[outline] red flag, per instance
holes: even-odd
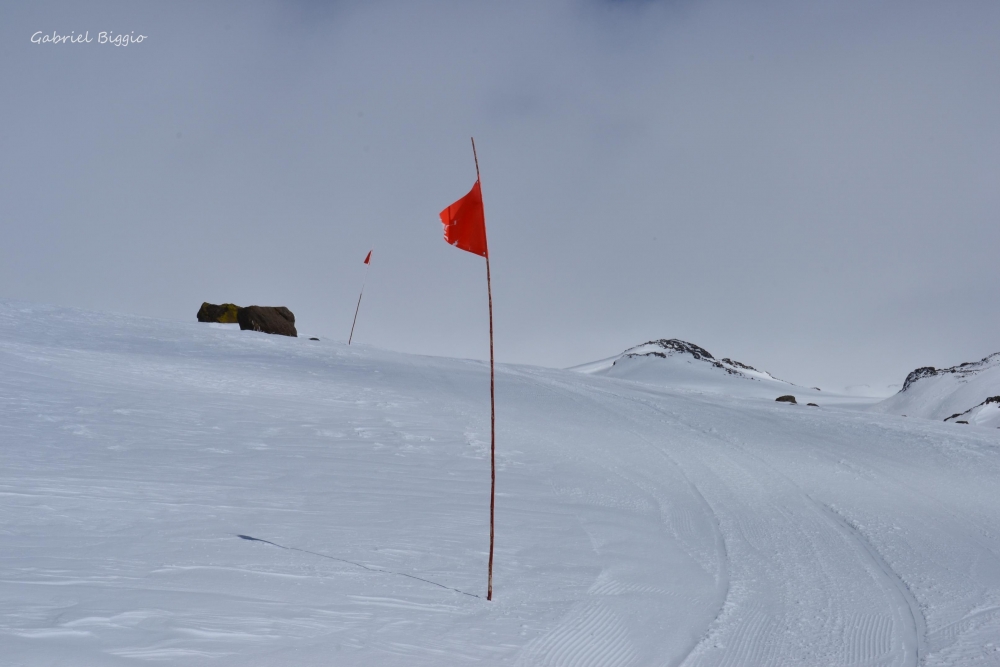
[[[469,193],[442,211],[440,217],[444,226],[444,239],[449,243],[461,249],[484,257],[488,257],[484,212],[480,184],[478,180]]]
[[[372,251],[370,250],[363,262],[366,265],[370,263],[371,255],[372,255]]]
[[[475,150],[475,142],[472,138],[472,148],[476,164],[477,180],[469,193],[448,207],[439,214],[444,227],[444,238],[448,243],[461,249],[484,257],[485,261],[489,314],[490,356],[491,445],[491,490],[490,513],[490,543],[488,569],[487,600],[492,600],[493,576],[496,474],[495,451],[496,447],[495,410],[495,383],[493,317],[490,270],[483,203],[481,191],[478,160]]]

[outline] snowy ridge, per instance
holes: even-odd
[[[994,353],[977,362],[968,362],[949,368],[921,367],[909,373],[900,392],[872,407],[872,411],[991,427],[1000,427],[1000,353]]]
[[[665,358],[669,355],[680,354],[687,354],[697,360],[702,360],[710,363],[713,367],[721,369],[730,374],[757,379],[777,379],[767,373],[760,371],[751,366],[726,358],[717,361],[707,350],[691,343],[675,339],[662,339],[655,341],[651,341],[627,350],[621,355],[626,358],[632,358],[646,356]]]
[[[654,384],[732,395],[776,398],[780,394],[792,393],[812,397],[820,394],[817,390],[800,387],[778,379],[766,372],[729,358],[717,359],[705,349],[695,344],[677,339],[658,339],[630,348],[619,355],[574,367],[569,370],[592,375],[601,375]]]
[[[620,363],[666,364],[674,379],[687,368],[689,385],[628,382],[593,374],[500,364],[497,370],[497,542],[494,602],[484,601],[489,495],[489,368],[483,362],[427,357],[201,325],[0,301],[0,511],[4,552],[0,562],[0,663],[14,665],[311,665],[523,665],[528,666],[945,665],[994,663],[1000,600],[1000,557],[1000,431],[871,413],[776,403],[740,389],[768,384],[725,372],[686,351],[627,358]]]

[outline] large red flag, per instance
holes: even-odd
[[[440,214],[440,218],[444,226],[444,239],[449,243],[461,249],[488,258],[488,252],[484,213],[480,184],[478,179],[469,193],[443,210]]]

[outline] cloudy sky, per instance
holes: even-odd
[[[5,3],[0,10],[0,297],[193,321],[201,301],[289,306],[302,334],[346,340],[369,246],[376,245],[355,341],[401,351],[480,358],[489,354],[483,259],[445,245],[436,213],[470,189],[476,175],[468,137],[477,138],[491,251],[498,361],[563,367],[605,357],[652,338],[679,337],[797,383],[824,386],[899,383],[915,366],[949,366],[1000,351],[1000,4],[993,2],[744,2],[563,0],[490,2],[372,1],[363,2]],[[33,44],[32,34],[90,32],[91,44]],[[99,33],[145,35],[143,42],[123,47],[99,43]]]

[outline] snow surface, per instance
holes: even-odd
[[[966,421],[969,425],[1000,429],[1000,353],[995,353],[977,362],[966,363],[952,368],[938,369],[927,367],[915,370],[908,377],[902,391],[870,408],[878,412],[947,421]]]
[[[846,409],[775,403],[772,396],[741,395],[725,372],[712,391],[670,387],[568,371],[500,365],[497,376],[498,477],[495,600],[485,601],[489,484],[488,367],[482,362],[413,356],[355,346],[6,301],[0,309],[0,665],[699,665],[917,665],[1000,664],[1000,431]]]

